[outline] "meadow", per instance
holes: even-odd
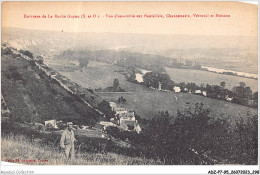
[[[12,162],[15,163],[30,165],[150,165],[161,164],[161,162],[156,161],[149,159],[134,157],[130,157],[113,153],[109,153],[105,154],[97,153],[81,152],[77,150],[75,157],[75,159],[71,159],[67,160],[62,152],[55,147],[51,146],[46,146],[48,145],[43,146],[35,142],[30,142],[25,136],[19,135],[15,135],[9,134],[1,138],[1,160],[11,162],[17,159],[20,161],[18,162]]]
[[[213,85],[219,85],[223,80],[226,84],[226,88],[230,90],[235,86],[239,86],[239,82],[245,82],[247,86],[251,88],[253,92],[258,91],[258,80],[247,78],[235,76],[220,74],[210,72],[206,71],[197,70],[183,69],[169,68],[165,67],[166,73],[170,76],[171,80],[175,82],[176,83],[180,83],[182,82],[187,83],[191,83],[191,82],[196,84],[199,86],[203,83],[205,86],[206,84]]]
[[[82,70],[78,69],[79,70],[72,71],[64,69],[64,67],[69,65],[68,61],[59,59],[54,60],[50,60],[46,59],[45,61],[49,66],[68,78],[83,87],[89,88],[92,89],[96,89],[101,87],[102,89],[113,86],[113,82],[115,78],[119,78],[120,87],[126,90],[131,92],[138,91],[142,91],[146,89],[146,88],[141,85],[135,84],[132,83],[126,80],[125,75],[121,72],[125,72],[125,68],[116,65],[100,62],[90,61],[87,67]],[[59,65],[63,65],[62,67]]]
[[[176,116],[178,111],[178,110],[182,111],[191,107],[194,107],[196,103],[203,103],[205,108],[211,110],[209,116],[214,117],[227,117],[232,121],[238,120],[241,116],[243,118],[247,117],[247,114],[252,114],[257,115],[257,110],[249,107],[243,106],[228,102],[188,93],[183,93],[165,92],[156,90],[148,89],[147,87],[147,91],[131,93],[127,94],[113,93],[98,93],[101,97],[108,101],[112,101],[117,102],[118,98],[122,96],[126,99],[126,103],[120,106],[124,107],[129,110],[134,110],[143,118],[150,119],[157,115],[159,111],[168,111],[172,115]]]
[[[171,91],[165,92],[151,89],[139,84],[132,83],[126,80],[125,76],[114,70],[123,70],[124,68],[114,65],[106,63],[90,61],[88,66],[84,69],[85,73],[79,70],[71,72],[62,70],[61,72],[56,66],[60,64],[61,60],[50,60],[46,60],[48,65],[73,81],[84,87],[88,87],[95,88],[112,86],[114,78],[118,78],[120,83],[120,87],[131,93],[98,93],[98,95],[108,101],[112,101],[117,102],[118,98],[122,96],[126,99],[126,103],[121,105],[129,110],[134,110],[143,118],[150,119],[157,115],[159,111],[168,111],[172,115],[176,116],[178,110],[182,111],[190,107],[194,107],[196,103],[203,103],[207,109],[210,109],[210,116],[215,117],[228,117],[230,120],[235,121],[241,117],[244,118],[249,114],[256,115],[258,110],[228,102],[192,94],[186,93],[175,93]],[[212,84],[218,84],[218,79],[214,80],[216,75],[218,78],[227,76],[233,84],[230,86],[237,85],[231,79],[240,78],[236,83],[245,79],[253,82],[257,82],[257,80],[243,78],[241,77],[230,76],[200,71],[200,74],[204,74],[204,81],[212,81]],[[185,77],[187,82],[198,81],[196,84],[201,85],[198,82],[203,82],[203,76],[199,76],[199,75],[191,72],[194,70],[179,69],[175,70],[186,72],[186,76],[177,71],[178,75],[173,77],[178,77],[182,83]],[[66,61],[62,60],[62,62],[66,65]],[[209,78],[212,74],[213,78]],[[227,87],[229,83],[226,81]]]

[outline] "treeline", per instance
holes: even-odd
[[[239,119],[233,124],[230,123],[227,118],[220,118],[214,119],[209,116],[210,111],[204,108],[204,105],[197,103],[193,109],[189,108],[182,111],[178,111],[177,116],[170,116],[168,112],[160,112],[151,120],[147,120],[143,119],[139,120],[144,127],[142,134],[137,134],[133,132],[124,132],[114,128],[109,128],[108,132],[115,137],[131,141],[136,148],[139,148],[144,156],[150,158],[159,159],[166,164],[172,165],[175,164],[186,164],[190,165],[199,164],[250,164],[254,165],[257,164],[258,146],[258,121],[257,123],[258,117],[249,115],[244,118]]]
[[[170,64],[167,62],[171,62],[172,58],[163,57],[163,56],[154,55],[138,53],[134,52],[122,51],[116,52],[118,51],[106,50],[99,50],[95,51],[85,50],[74,51],[70,50],[65,50],[67,51],[64,51],[60,54],[55,56],[55,58],[62,59],[66,59],[77,60],[84,64],[84,63],[88,63],[88,61],[95,61],[104,62],[112,64],[116,64],[123,67],[128,68],[138,67],[143,69],[147,69],[151,70],[155,72],[164,72],[164,67]],[[84,62],[83,60],[88,60]]]
[[[173,87],[176,86],[180,88],[180,92],[187,93],[194,93],[198,95],[202,95],[208,97],[221,100],[227,101],[238,104],[255,108],[259,107],[258,106],[258,92],[253,92],[250,87],[246,86],[247,85],[243,82],[239,82],[238,86],[233,87],[233,89],[231,90],[226,89],[226,83],[221,81],[220,85],[212,85],[206,84],[206,86],[202,84],[199,87],[197,84],[193,83],[186,83],[186,84],[183,82],[179,83],[175,83],[175,82],[171,80],[168,74],[157,73],[153,72],[147,72],[143,77],[143,82],[139,83],[147,87],[159,89],[159,85],[162,91],[163,90],[167,90],[174,91]],[[135,72],[132,72],[134,73],[130,75],[127,80],[134,83],[138,83],[136,80]]]
[[[119,83],[119,79],[115,78],[113,82],[113,86],[105,88],[103,91],[102,88],[98,89],[97,90],[97,91],[110,92],[126,92],[125,89],[121,88]]]

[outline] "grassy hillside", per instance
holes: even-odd
[[[69,93],[64,89],[56,82],[52,80],[47,76],[40,70],[31,62],[24,59],[18,56],[9,54],[7,55],[3,55],[1,60],[2,66],[2,75],[1,79],[2,89],[2,93],[11,112],[13,114],[14,120],[18,121],[35,122],[42,122],[45,120],[54,119],[66,121],[72,121],[76,124],[94,124],[98,120],[99,116],[97,112],[80,101],[76,97]]]
[[[16,163],[26,164],[33,165],[150,165],[161,164],[160,162],[149,159],[133,157],[129,157],[121,155],[111,153],[103,154],[95,154],[87,152],[81,152],[77,151],[74,160],[66,160],[64,155],[61,151],[54,147],[48,146],[42,146],[36,143],[37,142],[32,142],[28,140],[23,136],[17,136],[9,135],[1,138],[1,153],[2,151],[1,157],[2,161],[11,161],[17,159],[21,162],[13,162]]]
[[[181,110],[187,109],[191,107],[194,107],[196,103],[203,103],[207,109],[211,111],[209,115],[212,117],[226,117],[232,121],[239,119],[240,117],[245,118],[247,117],[247,113],[254,115],[257,115],[257,109],[255,109],[244,106],[239,105],[232,103],[210,98],[205,97],[193,94],[185,93],[164,92],[150,89],[147,88],[147,92],[137,92],[128,94],[112,93],[101,93],[98,95],[108,101],[113,101],[117,102],[118,98],[122,96],[126,99],[126,103],[121,106],[130,110],[134,110],[143,118],[150,119],[157,115],[159,111],[168,111],[172,115],[176,116],[178,110],[183,111]]]

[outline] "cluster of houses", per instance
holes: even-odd
[[[195,90],[194,94],[199,94],[200,95],[207,96],[207,92],[205,90],[201,90],[197,89],[198,90]],[[178,86],[174,86],[173,89],[174,92],[177,93],[181,92],[181,88]],[[189,93],[193,93],[191,91],[186,88],[184,88],[184,92]]]
[[[138,122],[135,117],[135,112],[133,111],[128,111],[128,110],[124,108],[118,107],[117,106],[115,102],[109,102],[109,104],[111,108],[115,113],[115,117],[111,119],[111,122],[116,123],[116,125],[120,128],[124,130],[130,131],[134,131],[138,133],[139,134],[142,130],[141,126]]]
[[[138,121],[135,117],[135,112],[133,111],[128,111],[127,109],[119,107],[116,106],[118,105],[114,102],[109,102],[111,109],[115,112],[115,116],[109,121],[101,121],[96,124],[93,128],[100,130],[103,132],[106,132],[107,127],[111,126],[120,128],[121,129],[126,131],[130,131],[135,132],[139,134],[142,130],[142,128]],[[63,121],[52,120],[48,120],[44,122],[44,130],[49,129],[56,129],[54,130],[64,129],[66,125]],[[90,128],[89,126],[79,125],[74,125],[72,126],[76,129],[86,129]]]
[[[206,91],[197,89],[198,90],[195,90],[194,94],[203,95],[203,96],[207,96],[207,92]],[[161,91],[170,91],[168,90],[162,89],[162,85],[160,81],[159,83],[158,88],[159,89],[152,87],[149,88]],[[178,93],[182,92],[181,91],[181,87],[177,86],[173,86],[173,92]],[[184,88],[184,92],[188,93],[192,93],[190,89],[189,91],[187,88]]]
[[[183,90],[183,92],[188,93],[190,93],[191,95],[191,93],[204,96],[206,97],[207,96],[207,92],[208,91],[204,90],[197,89],[193,92],[185,87]],[[172,91],[176,93],[180,93],[181,91],[181,87],[179,86],[173,86],[173,87]],[[153,87],[149,87],[152,89],[162,91],[168,91],[170,90],[166,90],[162,89],[162,85],[161,82],[159,82],[158,89]],[[233,99],[233,97],[229,97],[228,94],[225,98],[225,100],[231,102]]]

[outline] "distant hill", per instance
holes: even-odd
[[[34,56],[41,55],[46,58],[50,58],[61,53],[65,50],[91,50],[89,51],[102,50],[125,51],[157,55],[177,59],[180,61],[193,60],[203,65],[251,73],[257,73],[257,64],[258,38],[250,36],[207,36],[185,35],[163,35],[120,33],[72,33],[64,31],[54,31],[34,30],[15,28],[2,28],[2,42],[8,42],[15,48],[28,50],[34,53],[36,55]]]

